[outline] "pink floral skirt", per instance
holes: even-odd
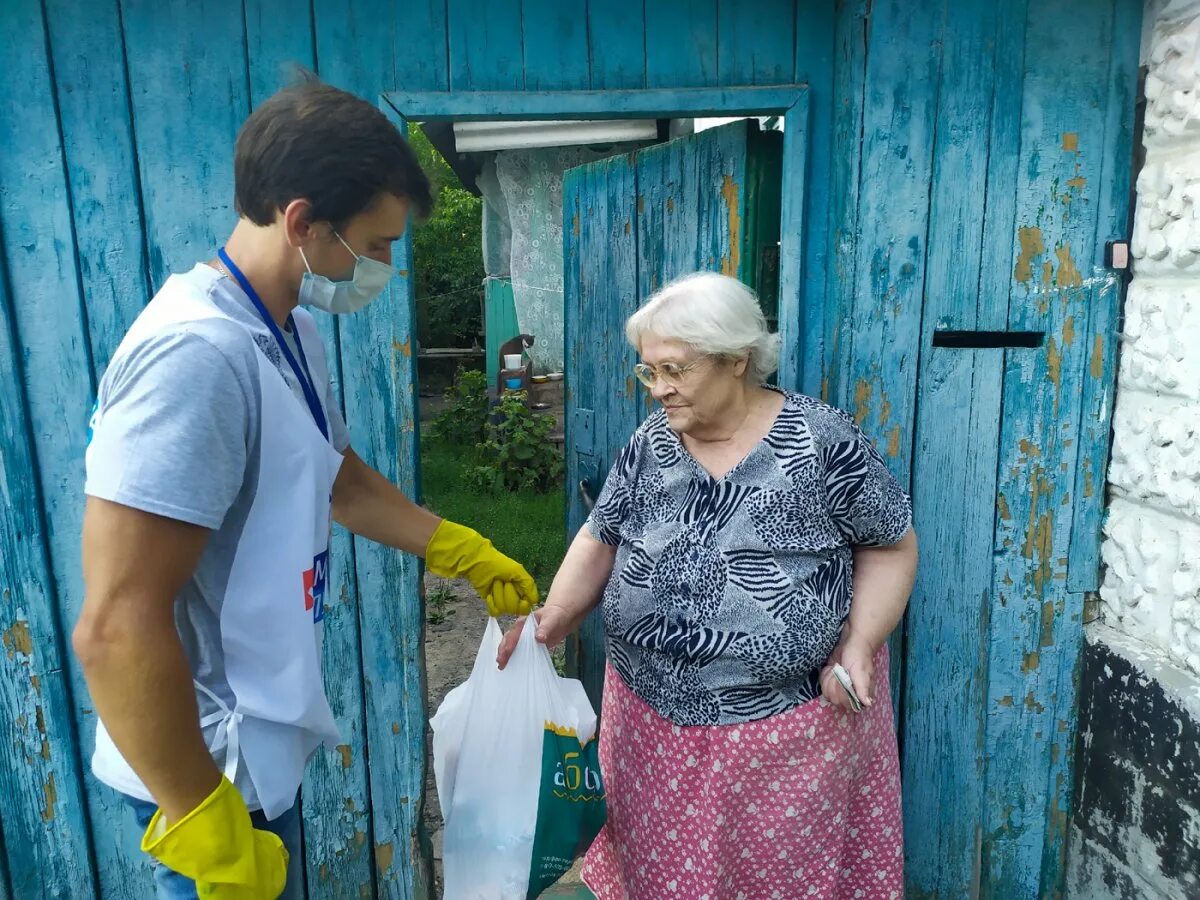
[[[890,702],[880,702],[856,715],[815,700],[786,713],[738,726],[680,727],[655,713],[610,666],[606,673],[599,755],[607,792],[608,820],[586,855],[582,878],[600,900],[716,900],[896,898],[903,897],[903,850],[898,752]],[[877,698],[889,697],[887,648],[876,658]]]

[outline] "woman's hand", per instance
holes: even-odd
[[[538,624],[536,640],[552,649],[564,640],[574,626],[573,618],[566,610],[556,606],[544,606],[533,613]],[[526,618],[522,616],[511,629],[504,635],[498,651],[497,660],[498,667],[503,671],[518,643]]]
[[[874,705],[874,660],[875,650],[869,642],[847,631],[827,661],[821,672],[820,681],[822,696],[832,705],[848,710],[852,709],[850,699],[832,672],[834,664],[840,663],[849,675],[855,692],[865,708]]]

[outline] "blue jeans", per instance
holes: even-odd
[[[280,837],[289,855],[289,861],[286,886],[282,895],[283,900],[304,900],[304,887],[302,864],[300,809],[298,803],[274,820],[267,821],[260,810],[250,813],[254,828],[271,832]],[[197,900],[198,896],[194,882],[154,860],[153,865],[154,877],[159,900]],[[124,801],[134,812],[140,829],[145,830],[158,808],[152,803],[125,796]]]

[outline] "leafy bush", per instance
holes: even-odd
[[[448,406],[432,423],[432,433],[434,437],[456,446],[471,448],[485,440],[488,415],[488,395],[486,373],[460,368],[445,396]]]
[[[562,456],[549,438],[556,424],[553,416],[533,412],[529,409],[525,392],[505,392],[496,410],[496,421],[487,425],[487,438],[478,448],[481,463],[471,471],[472,483],[482,491],[519,491],[546,492],[560,484],[564,469]]]
[[[435,208],[428,220],[416,224],[413,230],[413,245],[417,335],[419,343],[426,347],[467,347],[480,337],[483,330],[481,311],[484,272],[482,253],[482,200],[463,188],[457,176],[417,126],[410,130],[410,142],[422,166],[430,177],[435,194]]]

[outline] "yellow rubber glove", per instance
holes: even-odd
[[[429,541],[425,557],[427,568],[436,575],[449,578],[466,578],[484,600],[491,616],[528,614],[538,601],[538,591],[535,583],[523,566],[496,550],[490,542],[472,529],[444,520]]]
[[[160,810],[152,819],[142,840],[142,849],[170,869],[194,880],[199,897],[238,900],[277,900],[286,885],[288,854],[279,836],[253,828],[247,806],[229,779],[223,778],[214,792],[194,810],[173,825],[168,826]]]

